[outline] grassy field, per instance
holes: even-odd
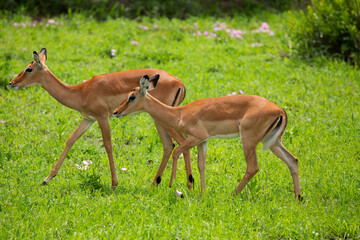
[[[287,14],[275,15],[265,13],[254,17],[238,17],[231,19],[193,18],[186,20],[150,19],[130,20],[122,19],[97,22],[79,15],[43,20],[37,22],[22,16],[1,16],[0,24],[0,239],[129,239],[133,238],[180,239],[277,239],[281,238],[304,239],[360,239],[360,116],[359,71],[341,62],[320,58],[311,62],[287,58],[292,52]],[[269,151],[258,151],[260,170],[240,196],[234,198],[230,196],[245,172],[246,165],[239,139],[209,141],[206,172],[207,194],[201,199],[196,159],[196,150],[192,150],[192,162],[195,180],[195,191],[187,191],[183,158],[179,162],[177,180],[172,189],[168,189],[171,167],[169,162],[160,187],[150,187],[160,162],[162,152],[160,140],[149,114],[142,114],[122,119],[111,119],[112,139],[119,181],[116,191],[110,191],[111,176],[99,126],[95,123],[73,147],[58,174],[46,187],[40,185],[59,157],[69,136],[81,120],[80,114],[60,104],[38,85],[14,92],[6,85],[32,60],[32,51],[38,51],[44,46],[48,50],[47,66],[60,79],[69,84],[77,84],[98,74],[140,68],[157,68],[162,69],[182,79],[186,87],[187,93],[184,104],[201,98],[243,93],[264,96],[287,110],[289,121],[283,143],[299,160],[300,183],[304,198],[301,204],[294,198],[292,180],[287,166]],[[77,168],[90,159],[93,163],[85,170]],[[185,198],[175,198],[175,190],[183,191]],[[116,49],[116,57],[110,58],[110,51]]]

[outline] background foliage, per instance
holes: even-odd
[[[154,0],[139,0],[135,1],[125,0],[78,0],[74,1],[66,0],[41,1],[37,0],[5,0],[0,2],[1,13],[6,15],[13,14],[23,14],[38,19],[64,14],[69,17],[78,13],[100,20],[119,17],[134,18],[140,18],[145,16],[150,18],[159,17],[176,18],[183,19],[195,16],[232,17],[239,14],[248,16],[266,11],[277,13],[290,10],[301,10],[293,14],[300,15],[290,20],[292,28],[291,33],[294,48],[293,57],[301,57],[312,58],[319,55],[324,56],[341,58],[352,64],[360,65],[360,23],[359,0],[338,0],[334,1],[326,0],[276,0],[272,1],[260,0],[202,0],[190,1],[184,0],[176,1]]]
[[[95,17],[98,19],[104,19],[116,17],[124,17],[133,18],[143,16],[154,17],[185,18],[191,16],[218,16],[233,15],[240,12],[249,14],[261,10],[270,10],[283,11],[292,8],[303,7],[310,0],[274,0],[270,1],[264,0],[199,0],[192,1],[184,0],[173,1],[159,0],[138,0],[134,1],[128,0],[56,0],[49,1],[33,0],[3,0],[0,4],[1,9],[14,13],[21,11],[32,16],[51,16],[55,15],[81,12]]]
[[[311,6],[309,5],[306,12],[301,12],[300,19],[296,18],[292,23],[294,27],[293,38],[297,52],[302,56],[311,57],[322,55],[341,58],[353,64],[360,65],[360,14],[359,10],[360,4],[359,0],[338,0],[334,1],[318,0],[313,0]]]

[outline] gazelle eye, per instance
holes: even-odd
[[[134,101],[136,98],[137,97],[133,94],[131,94],[128,98],[128,102]]]
[[[32,72],[33,69],[31,68],[26,68],[25,71],[28,72]]]

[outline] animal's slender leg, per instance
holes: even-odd
[[[172,152],[174,148],[174,144],[172,140],[164,128],[157,122],[155,122],[156,127],[160,137],[162,141],[163,149],[163,156],[158,170],[152,183],[153,185],[157,185],[160,184],[162,175],[165,168]]]
[[[193,174],[192,173],[191,162],[190,153],[190,149],[186,150],[186,149],[182,152],[184,159],[185,164],[187,179],[187,183],[188,189],[192,189],[194,182]],[[170,135],[179,145],[183,143],[185,140],[185,139],[182,135],[182,134],[170,128],[168,131]]]
[[[172,138],[180,144],[185,141],[185,138],[179,133],[175,130],[165,125],[164,125],[157,121],[155,121],[155,124],[162,142],[163,146],[163,157],[157,173],[152,184],[158,184],[161,182],[161,178],[164,170],[170,157],[171,153],[173,150],[175,145],[171,139]],[[190,189],[192,188],[193,178],[191,166],[190,156],[190,152],[189,150],[185,150],[183,154],[185,162],[186,169],[187,175],[188,188]]]
[[[250,137],[251,133],[251,132],[247,133],[242,131],[241,134],[241,138],[243,146],[243,149],[247,165],[245,174],[233,194],[236,195],[240,193],[253,176],[257,173],[259,169],[257,159],[256,151],[256,147],[258,143],[258,141],[252,140],[254,139]]]
[[[172,186],[173,180],[177,179],[176,178],[177,161],[181,153],[188,151],[193,147],[197,145],[201,142],[199,139],[192,137],[188,137],[185,141],[178,146],[173,152],[172,156],[173,160],[172,165],[172,170],[170,184],[170,189]],[[189,166],[189,162],[185,160],[185,164],[187,169],[191,169],[191,166]]]
[[[198,169],[200,174],[201,184],[201,194],[202,196],[204,192],[205,193],[206,186],[205,188],[205,171],[206,159],[207,147],[207,143],[206,141],[201,143],[197,146],[198,152]]]
[[[103,116],[105,117],[98,117],[97,120],[101,129],[103,140],[104,145],[107,153],[111,172],[112,182],[112,189],[114,190],[118,184],[116,169],[113,157],[112,143],[111,138],[111,134],[108,116]]]
[[[73,145],[94,122],[83,118],[80,124],[70,136],[67,141],[66,144],[65,148],[62,153],[59,159],[53,168],[50,173],[44,180],[42,183],[43,185],[49,182],[52,178],[56,176],[67,154]]]
[[[278,139],[274,144],[274,145],[270,147],[270,150],[279,158],[283,161],[285,162],[289,169],[293,180],[294,190],[295,196],[299,198],[300,201],[301,199],[301,193],[299,179],[298,165],[298,161],[296,157],[291,154],[282,144]]]

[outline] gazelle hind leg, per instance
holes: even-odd
[[[295,196],[299,198],[299,200],[302,200],[300,188],[299,177],[298,166],[298,162],[297,158],[290,153],[282,144],[278,139],[270,148],[271,151],[279,158],[283,161],[285,162],[289,169],[293,180]]]
[[[247,140],[250,139],[246,135],[242,133],[241,140],[242,140],[243,148],[244,153],[247,165],[245,174],[242,179],[240,183],[238,185],[236,189],[233,193],[233,195],[236,195],[240,193],[255,174],[258,172],[259,168],[257,160],[256,149],[257,143]]]

